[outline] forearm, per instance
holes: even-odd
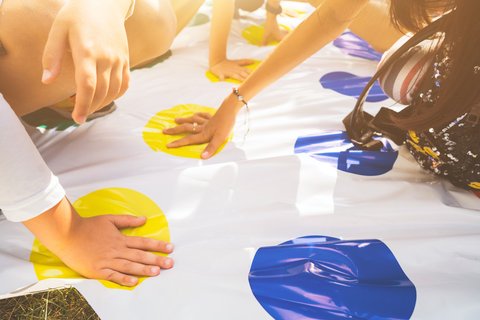
[[[209,52],[209,65],[213,66],[222,61],[227,60],[227,45],[232,21],[233,21],[235,5],[235,0],[214,0],[210,35]]]
[[[266,5],[266,25],[273,25],[278,26],[277,17],[278,13],[276,12],[281,12],[281,9],[280,0],[267,0]]]
[[[255,70],[239,88],[241,93],[247,101],[254,97],[256,94],[275,81],[298,65],[334,39],[345,30],[366,4],[368,0],[326,0],[323,4],[283,40],[267,59]]]
[[[75,227],[79,222],[81,218],[75,211],[65,196],[58,204],[41,214],[31,219],[24,221],[23,223],[40,241],[44,245],[58,255],[58,253],[63,251],[68,245],[68,239],[73,232]]]

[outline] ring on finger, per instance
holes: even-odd
[[[197,122],[193,122],[193,129],[192,127],[193,132],[196,132],[198,127],[198,123]]]

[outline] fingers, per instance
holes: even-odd
[[[222,136],[218,134],[217,134],[212,137],[212,138],[210,142],[204,150],[201,155],[202,160],[203,159],[208,159],[214,155],[223,143],[225,141],[225,137]]]
[[[176,118],[175,121],[177,124],[192,123],[197,122],[195,123],[202,124],[203,124],[210,119],[211,119],[212,115],[208,113],[202,112],[198,113],[195,113],[193,116],[189,117],[180,118]]]
[[[75,74],[75,78],[77,91],[76,96],[76,101],[72,115],[72,117],[77,123],[81,124],[85,122],[88,115],[89,110],[93,100],[97,84],[97,74],[96,65],[94,60],[85,58],[80,60],[75,66],[76,71]]]
[[[96,106],[95,110],[102,108],[110,103],[120,95],[121,87],[122,89],[123,72],[123,68],[121,68],[117,65],[112,68],[112,69],[110,73],[109,86],[108,91],[104,99],[100,104]]]
[[[240,66],[247,66],[255,63],[255,61],[251,59],[238,59],[240,60],[235,60],[236,63]]]
[[[110,89],[109,86],[111,70],[109,69],[97,70],[97,84],[95,89],[94,94],[90,107],[88,108],[88,112],[87,116],[92,113],[96,110],[101,108],[104,106],[103,104],[106,99],[108,93]],[[119,92],[115,92],[116,95]]]
[[[138,282],[138,278],[136,277],[121,273],[110,269],[106,269],[100,274],[100,278],[125,286],[135,286]]]
[[[187,133],[197,133],[202,131],[203,130],[203,126],[197,125],[199,124],[195,122],[193,123],[186,123],[179,125],[175,127],[164,129],[163,132],[164,134],[175,135]]]
[[[228,78],[234,79],[239,81],[243,81],[247,78],[251,71],[245,68],[236,68],[235,71],[227,72],[224,77],[226,76]]]
[[[106,280],[125,286],[135,286],[138,282],[138,276],[156,276],[160,274],[161,269],[169,269],[173,267],[173,261],[171,258],[159,256],[157,255],[139,250],[131,250],[128,255],[128,257],[116,259],[110,264],[108,269],[103,269],[100,273],[99,277]]]
[[[193,134],[195,135],[190,135],[180,139],[172,142],[168,144],[167,145],[168,148],[176,148],[188,145],[192,145],[201,144],[208,142],[208,138],[201,134]]]
[[[134,249],[138,249],[156,252],[171,253],[173,250],[173,244],[163,241],[153,239],[144,237],[137,237],[131,236],[127,238],[127,247]]]
[[[126,63],[123,68],[122,79],[122,81],[119,93],[118,92],[118,97],[122,96],[128,89],[129,88],[130,74],[130,70],[129,65],[130,64]]]
[[[64,56],[68,46],[67,30],[63,24],[59,21],[55,21],[53,24],[48,36],[42,58],[42,64],[43,68],[42,81],[44,84],[48,84],[52,83],[59,74],[61,69],[61,65],[63,57]]]
[[[251,71],[243,66],[245,66],[254,63],[254,60],[248,59],[241,59],[239,60],[230,60],[224,61],[210,68],[210,71],[219,78],[220,81],[223,81],[228,78],[234,79],[239,81],[243,81],[247,78]]]
[[[211,119],[212,115],[208,113],[203,112],[199,112],[190,117],[176,118],[175,121],[179,125],[175,127],[163,129],[164,134],[174,135],[188,133],[197,133],[202,132],[204,124]]]
[[[138,227],[144,225],[147,219],[144,217],[139,217],[128,215],[108,215],[104,216],[107,217],[118,229],[131,228]]]
[[[125,259],[133,263],[137,263],[145,265],[156,266],[160,267],[163,269],[169,269],[173,267],[173,259],[163,256],[157,255],[153,253],[141,250],[133,249],[127,251],[120,259]],[[128,271],[129,274],[133,274],[132,271]],[[140,273],[135,273],[138,274]]]

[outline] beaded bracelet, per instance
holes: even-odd
[[[243,103],[245,105],[242,105],[248,109],[249,107],[248,108],[248,103],[246,102],[244,98],[240,93],[238,89],[238,88],[233,87],[235,88],[232,88],[232,91],[237,98],[237,100]]]
[[[244,123],[245,128],[246,126],[246,131],[244,135],[244,142],[250,130],[249,120],[250,116],[250,110],[247,102],[244,98],[243,95],[240,94],[239,89],[234,87],[232,90],[233,94],[236,96],[237,100],[243,103],[243,106],[241,106],[246,108],[246,117]]]

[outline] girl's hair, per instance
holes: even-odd
[[[449,18],[439,26],[439,30],[444,36],[442,43],[434,49],[434,54],[441,52],[445,47],[449,47],[448,54],[451,61],[447,78],[443,80],[438,92],[438,99],[432,108],[429,102],[415,104],[415,111],[407,117],[391,116],[392,120],[398,127],[408,130],[422,130],[447,124],[461,115],[469,112],[473,104],[480,102],[480,75],[475,72],[480,64],[480,0],[391,0],[391,13],[392,21],[400,30],[417,32],[432,21],[432,12],[438,13],[443,8],[444,12],[452,10]],[[432,82],[431,76],[427,74],[422,81]]]

